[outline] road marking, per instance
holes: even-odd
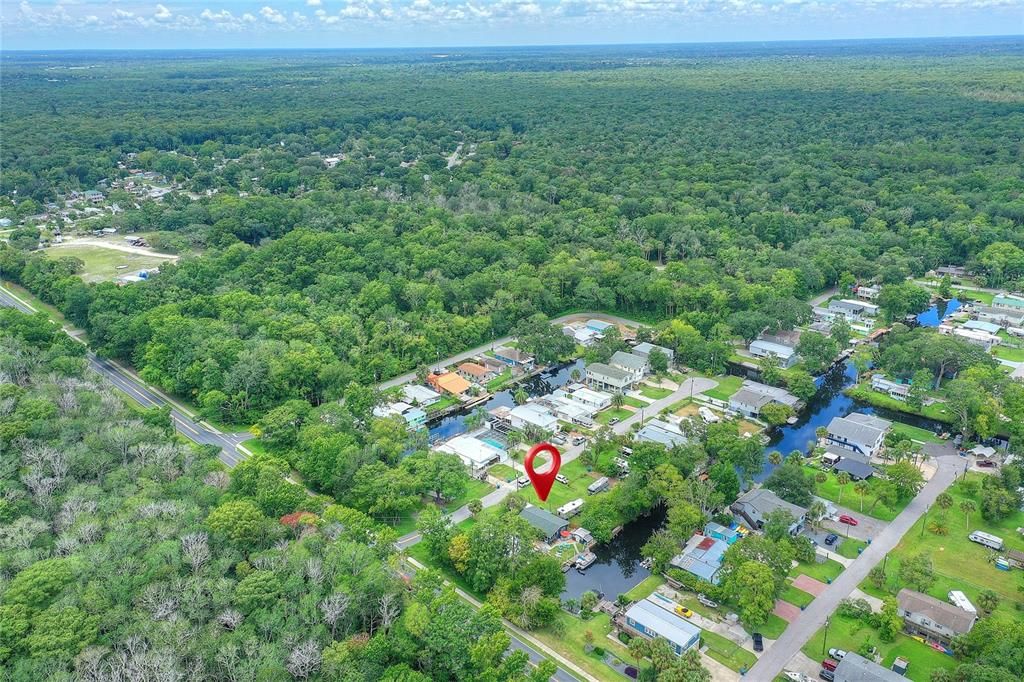
[[[175,415],[173,418],[180,426],[180,427],[184,428],[198,436],[200,432],[193,428],[185,421]]]

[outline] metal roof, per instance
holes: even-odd
[[[933,622],[960,634],[970,631],[975,621],[975,616],[969,612],[925,594],[904,588],[897,594],[897,601],[900,609],[911,613],[924,615]]]
[[[853,652],[849,652],[839,663],[835,671],[835,682],[906,682],[906,678],[892,670],[883,667]]]
[[[648,364],[647,358],[622,351],[617,351],[611,356],[610,363],[613,366],[617,366],[636,371],[644,370]]]
[[[524,508],[520,513],[520,517],[526,520],[529,524],[542,532],[546,538],[551,537],[568,526],[568,522],[552,513],[542,508],[531,505]]]
[[[617,382],[623,382],[632,379],[632,375],[624,370],[609,365],[604,363],[592,363],[585,368],[587,372],[603,377],[611,379]]]
[[[701,631],[697,626],[664,608],[659,606],[649,598],[634,603],[626,612],[624,616],[643,625],[646,629],[655,633],[659,636],[680,647],[687,648],[699,638]]]

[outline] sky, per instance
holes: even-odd
[[[194,0],[0,0],[0,45],[2,49],[295,48],[431,47],[448,46],[605,44],[800,40],[1024,34],[1024,0]]]

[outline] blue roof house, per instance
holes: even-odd
[[[651,639],[659,637],[667,640],[676,654],[681,655],[692,647],[699,645],[701,629],[675,613],[667,607],[663,607],[654,601],[654,594],[647,598],[633,604],[626,612],[619,623],[631,634]],[[668,601],[669,606],[673,603]]]
[[[682,552],[670,561],[670,565],[690,573],[712,584],[718,584],[720,571],[724,555],[729,545],[723,540],[696,534],[687,543]]]

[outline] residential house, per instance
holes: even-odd
[[[559,428],[557,417],[546,408],[536,402],[532,402],[513,407],[508,413],[509,423],[513,428],[522,430],[531,426],[536,427],[548,432],[557,432]]]
[[[493,372],[482,365],[474,362],[462,362],[456,369],[457,374],[466,380],[483,385],[495,376]]]
[[[481,364],[496,376],[499,375],[508,368],[507,364],[495,358],[486,355],[481,357],[477,358],[477,362]]]
[[[587,327],[574,327],[566,324],[563,328],[563,334],[574,339],[574,342],[585,347],[591,346],[598,340],[602,338],[602,334],[594,330]]]
[[[1012,294],[994,296],[991,305],[993,308],[1004,309],[1014,311],[1020,311],[1024,312],[1024,296]]]
[[[798,360],[798,356],[795,349],[785,345],[764,340],[759,339],[754,341],[749,345],[748,350],[754,357],[759,358],[772,357],[777,359],[780,367],[785,368],[791,368]]]
[[[663,607],[657,603],[655,595],[651,595],[645,599],[635,602],[616,622],[627,634],[652,639],[659,637],[667,640],[676,654],[680,655],[699,644],[701,633],[700,628],[675,613],[674,602],[669,601],[670,608]]]
[[[859,299],[867,301],[872,301],[876,299],[880,292],[880,288],[866,285],[864,285],[857,287],[855,294]]]
[[[534,358],[528,354],[523,352],[518,349],[509,347],[500,347],[493,351],[495,358],[509,366],[527,371],[531,371],[534,366]]]
[[[908,634],[919,636],[948,646],[954,637],[967,633],[971,630],[976,620],[975,615],[958,607],[925,594],[904,588],[897,594],[898,614],[904,618],[904,628]]]
[[[688,541],[680,554],[671,559],[670,565],[690,573],[706,581],[717,585],[724,555],[729,546],[725,541],[695,533]]]
[[[905,401],[909,395],[910,387],[908,384],[904,384],[898,383],[887,378],[880,374],[876,374],[872,376],[871,386],[873,390],[883,393],[896,400]]]
[[[710,537],[723,541],[728,545],[732,545],[741,537],[739,532],[733,529],[714,522],[708,522],[704,528],[704,535]]]
[[[1004,327],[1024,325],[1024,310],[1020,310],[1007,307],[981,306],[975,306],[972,311],[977,317],[979,321],[984,321],[993,323]]]
[[[981,347],[988,353],[994,346],[999,344],[1002,340],[997,336],[985,331],[957,327],[952,330],[953,335],[971,344]]]
[[[685,444],[688,440],[677,425],[670,422],[658,419],[652,419],[636,432],[634,439],[638,442],[648,442],[657,443],[669,448]]]
[[[1010,377],[1011,379],[1020,381],[1024,381],[1024,364],[1019,365],[1011,372]]]
[[[439,451],[457,455],[463,462],[469,468],[476,474],[481,472],[487,467],[506,458],[506,451],[494,444],[498,441],[485,441],[476,437],[463,434],[454,437],[436,448]]]
[[[796,409],[800,402],[798,398],[784,389],[745,379],[740,389],[728,399],[730,409],[745,416],[752,417],[757,417],[764,406],[771,402],[777,402],[790,407]]]
[[[853,652],[848,652],[840,661],[834,672],[834,682],[906,682],[906,678],[898,672],[884,667]]]
[[[609,362],[611,366],[622,370],[631,374],[633,378],[634,383],[642,380],[649,373],[649,365],[646,357],[620,351],[616,351],[612,356]]]
[[[104,200],[104,196],[101,192],[94,190],[86,190],[83,195],[85,199],[91,203],[100,203]]]
[[[528,523],[540,532],[542,538],[549,544],[557,540],[560,536],[562,532],[568,529],[568,521],[542,508],[528,504],[519,514]]]
[[[730,506],[730,510],[739,516],[752,528],[761,529],[768,514],[774,510],[781,509],[789,512],[794,517],[794,522],[790,528],[790,534],[795,535],[801,530],[805,521],[807,510],[781,499],[770,490],[763,488],[757,488],[748,491],[742,495]]]
[[[838,299],[830,302],[828,306],[829,310],[834,312],[847,318],[849,322],[861,321],[867,318],[877,317],[879,306],[862,301],[847,299]]]
[[[390,403],[392,404],[376,406],[373,410],[373,414],[378,417],[385,418],[395,416],[401,416],[406,422],[408,428],[413,430],[425,427],[427,416],[425,411],[408,403],[402,402]]]
[[[812,312],[815,320],[820,323],[831,323],[834,319],[845,315],[835,310],[829,308],[818,306],[812,306]]]
[[[959,278],[966,277],[968,274],[967,269],[961,266],[947,265],[936,268],[933,272],[936,276],[941,277],[948,276],[951,278]]]
[[[1001,325],[990,322],[978,320],[968,320],[962,325],[966,329],[985,332],[989,334],[994,335],[1000,331]]]
[[[591,388],[619,393],[629,390],[636,382],[633,374],[616,367],[603,363],[592,363],[586,367],[586,381]]]
[[[609,329],[615,326],[613,323],[595,319],[590,319],[585,324],[586,327],[602,334],[606,332]]]
[[[642,342],[633,347],[632,353],[649,359],[650,352],[654,350],[658,350],[666,356],[670,366],[674,361],[674,352],[672,349],[646,342]]]
[[[859,453],[867,457],[871,457],[877,454],[882,448],[885,434],[893,424],[886,420],[862,413],[854,413],[844,417],[836,417],[829,423],[826,441],[840,448]]]
[[[605,392],[592,390],[580,384],[575,384],[560,391],[556,390],[553,395],[563,394],[574,401],[580,403],[597,411],[604,409],[610,406],[612,401],[612,395]]]
[[[452,371],[440,374],[432,374],[427,377],[427,382],[439,392],[446,392],[455,396],[460,396],[467,392],[470,388],[469,382],[465,379]]]
[[[594,408],[573,400],[564,393],[556,391],[555,393],[537,400],[537,404],[541,405],[553,413],[559,419],[589,427],[593,425],[593,417],[596,412]]]
[[[875,471],[868,459],[851,453],[843,456],[833,466],[834,473],[846,472],[852,481],[866,480],[874,475]]]
[[[402,387],[402,391],[408,403],[425,407],[435,404],[442,398],[441,394],[421,385],[413,384],[407,384]]]

